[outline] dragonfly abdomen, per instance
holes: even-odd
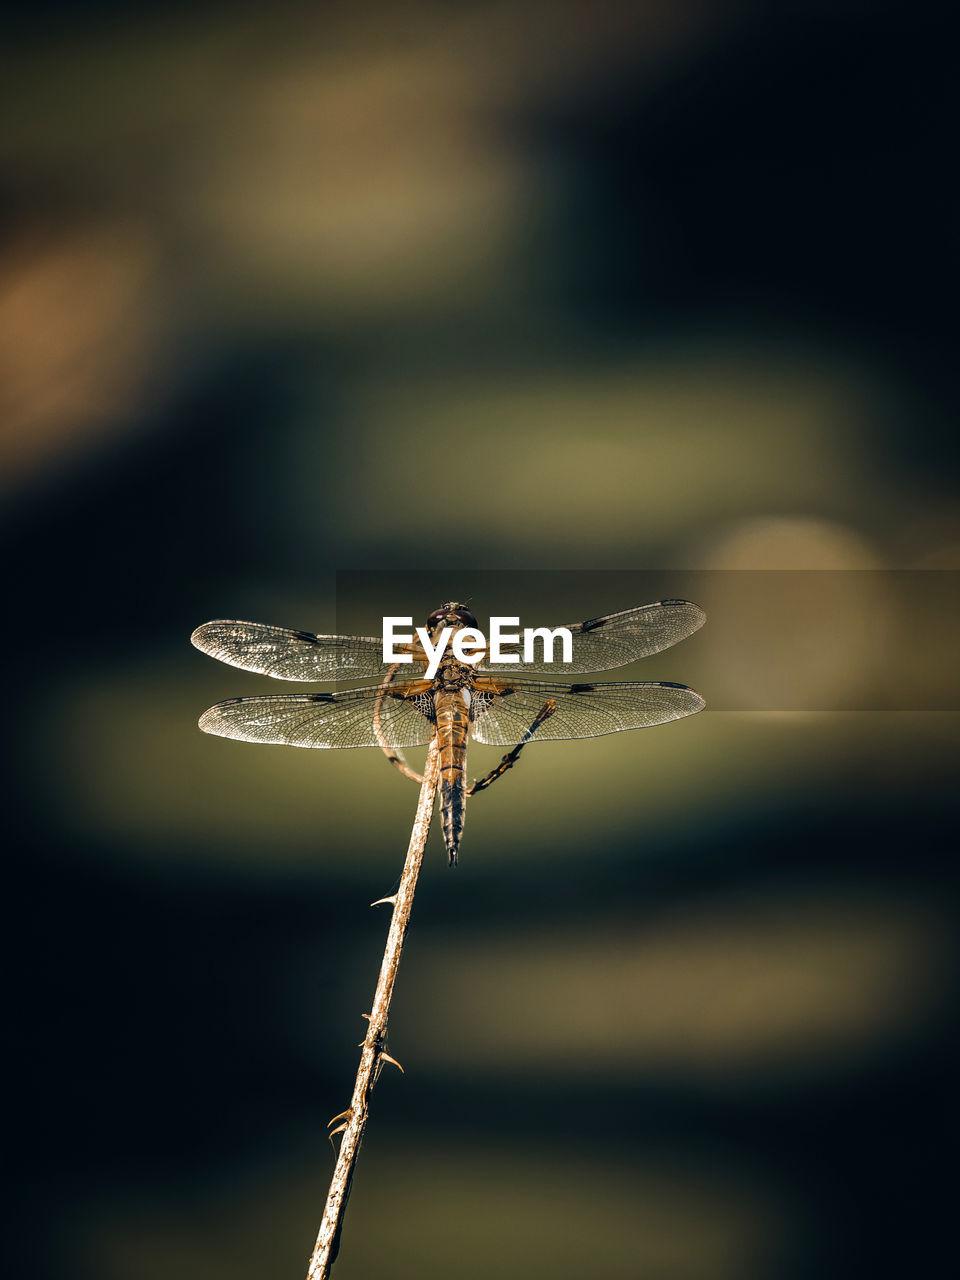
[[[436,722],[440,756],[440,792],[442,828],[450,865],[455,864],[465,821],[465,769],[467,740],[470,722],[468,708],[462,692],[458,691],[441,691],[436,694]]]

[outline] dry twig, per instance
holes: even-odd
[[[439,775],[439,748],[435,737],[429,747],[417,809],[401,881],[396,894],[382,901],[393,903],[393,911],[382,963],[350,1107],[329,1123],[341,1122],[332,1132],[343,1134],[318,1236],[308,1269],[307,1280],[326,1280],[337,1255],[344,1214],[359,1151],[367,1121],[371,1094],[384,1061],[400,1065],[386,1053],[387,1024],[394,986],[411,913],[414,894],[431,820]]]

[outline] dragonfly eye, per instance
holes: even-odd
[[[451,611],[463,622],[465,626],[477,629],[478,623],[476,618],[466,606],[458,606]]]
[[[458,621],[466,626],[476,628],[478,627],[477,619],[467,607],[456,602],[450,602],[431,612],[427,620],[427,627],[431,630],[442,623]]]

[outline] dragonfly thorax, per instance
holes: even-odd
[[[448,655],[442,662],[435,679],[435,688],[450,692],[454,692],[471,688],[477,675],[474,667],[461,663],[452,655]]]

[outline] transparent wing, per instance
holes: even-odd
[[[203,713],[199,721],[201,730],[219,736],[247,741],[312,748],[346,748],[379,746],[374,727],[374,711],[382,686],[371,686],[358,689],[329,693],[254,696],[237,698],[216,704]],[[382,701],[380,721],[385,742],[394,749],[427,744],[433,735],[434,701],[422,680],[387,685]]]
[[[705,621],[706,615],[698,606],[688,601],[671,599],[645,605],[581,622],[563,624],[572,634],[572,662],[544,662],[542,641],[537,639],[535,647],[536,659],[523,663],[520,645],[502,647],[521,654],[521,663],[482,663],[479,670],[517,674],[531,672],[541,672],[557,675],[608,670],[665,650],[697,631]],[[559,660],[561,649],[559,642],[553,648]]]
[[[259,623],[233,620],[216,620],[203,624],[192,633],[191,641],[195,647],[220,661],[236,667],[281,679],[309,682],[385,675],[389,667],[382,661],[383,645],[381,637],[321,635]],[[420,670],[420,665],[409,666],[410,673]]]
[[[546,703],[552,702],[556,709],[534,732],[531,742],[599,736],[624,730],[653,726],[694,714],[706,705],[702,696],[686,686],[663,682],[617,682],[569,685],[541,682],[487,680],[480,678],[471,694],[473,736],[479,742],[495,746],[510,746],[522,741],[531,724]]]

